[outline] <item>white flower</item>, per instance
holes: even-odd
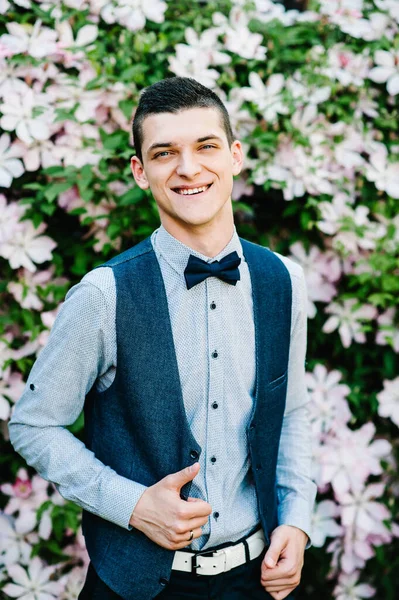
[[[261,114],[268,123],[273,123],[277,118],[278,114],[288,114],[288,107],[283,104],[281,94],[284,87],[284,76],[281,74],[274,74],[270,76],[265,85],[257,73],[253,71],[249,75],[249,82],[251,87],[244,87],[242,90],[242,97],[246,100],[254,103]]]
[[[261,34],[251,32],[248,27],[249,19],[249,15],[241,8],[236,6],[232,8],[228,20],[220,13],[214,13],[213,18],[214,22],[218,23],[223,31],[225,48],[229,51],[248,60],[250,59],[265,60],[267,49],[261,45],[263,38]]]
[[[26,53],[35,58],[44,58],[54,53],[56,49],[57,32],[46,27],[41,27],[41,21],[36,21],[34,25],[26,24],[23,25],[15,22],[5,24],[9,34],[3,34],[0,38],[0,43],[2,44],[14,54]]]
[[[21,217],[24,215],[26,208],[22,205],[15,202],[8,204],[4,195],[0,194],[0,249],[2,243],[4,243],[13,237],[14,233],[23,227],[20,222]]]
[[[47,236],[39,235],[46,229],[46,225],[43,223],[36,229],[31,221],[22,221],[23,228],[17,230],[13,238],[0,245],[0,255],[9,260],[10,266],[14,269],[24,267],[32,272],[36,272],[36,267],[33,262],[42,263],[52,259],[52,251],[57,245],[52,239]]]
[[[324,500],[316,505],[312,517],[312,545],[315,547],[322,547],[325,543],[327,537],[337,537],[343,533],[343,529],[337,522],[335,518],[339,516],[340,512],[339,506],[334,502],[330,500]]]
[[[366,339],[365,333],[362,329],[363,322],[373,320],[377,315],[377,311],[375,307],[368,304],[364,304],[354,310],[354,308],[358,303],[357,298],[350,298],[340,303],[334,302],[325,308],[325,312],[332,315],[325,323],[322,329],[324,333],[330,333],[337,328],[344,348],[349,348],[353,340],[359,343],[365,343]]]
[[[13,178],[19,178],[24,172],[24,168],[22,163],[19,159],[15,157],[15,150],[10,144],[10,136],[5,133],[0,138],[0,187],[10,188]]]
[[[366,165],[365,171],[365,175],[368,180],[374,182],[377,189],[385,192],[393,198],[399,199],[399,162],[393,163],[388,163],[388,152],[386,146],[383,144],[375,144],[374,148],[369,157],[369,164]]]
[[[364,82],[368,75],[371,61],[369,57],[361,54],[355,54],[345,48],[344,44],[337,44],[328,50],[328,67],[321,69],[321,73],[326,75],[332,79],[337,79],[342,85],[347,86],[351,84],[358,86],[363,86]]]
[[[16,372],[11,374],[11,368],[7,368],[0,378],[0,419],[5,421],[9,418],[11,411],[11,407],[9,400],[16,402],[22,394],[25,386],[24,382],[23,382],[21,373]]]
[[[377,399],[379,403],[378,412],[380,416],[390,418],[399,428],[399,376],[393,380],[384,380],[383,385],[384,387],[382,391],[377,394]]]
[[[216,69],[210,68],[210,62],[208,53],[198,52],[196,49],[184,44],[176,44],[175,49],[177,55],[169,57],[169,67],[172,72],[181,77],[189,77],[193,78],[207,87],[214,88],[217,80],[221,75]]]
[[[353,527],[359,530],[360,537],[365,537],[369,534],[383,534],[387,531],[386,527],[383,523],[384,520],[388,520],[391,516],[390,512],[386,506],[380,502],[376,502],[375,498],[380,498],[384,491],[384,483],[366,485],[363,489],[355,490],[351,492],[338,493],[337,497],[342,509],[341,521],[344,527],[349,528]]]
[[[25,532],[19,531],[13,518],[2,513],[0,513],[0,562],[7,566],[12,564],[21,563],[25,565],[29,562],[32,546],[28,543]]]
[[[49,126],[53,119],[53,111],[47,103],[47,97],[43,94],[35,94],[32,89],[27,88],[24,94],[13,93],[8,96],[5,103],[0,105],[0,110],[3,114],[0,120],[0,126],[7,131],[11,131],[15,130],[16,135],[24,142],[29,145],[35,140],[46,140],[50,137],[51,133]],[[36,115],[35,113],[39,109],[42,114]]]
[[[341,384],[342,374],[337,370],[333,370],[328,372],[325,366],[321,364],[317,364],[314,369],[313,373],[307,372],[305,376],[307,387],[310,393],[310,397],[311,401],[309,405],[310,419],[313,429],[317,434],[334,430],[347,423],[350,419],[351,415],[346,398],[350,392],[350,388],[346,384]]]
[[[61,581],[50,581],[50,577],[56,572],[57,566],[47,566],[36,556],[30,561],[27,571],[19,565],[15,564],[8,567],[8,573],[13,582],[6,585],[3,589],[4,593],[14,598],[19,598],[22,600],[57,600],[64,589]]]
[[[374,596],[376,591],[373,587],[367,584],[358,584],[359,572],[356,571],[350,574],[341,573],[338,580],[338,584],[335,588],[333,593],[335,600],[361,600],[365,598],[370,598]]]
[[[132,31],[136,31],[145,28],[146,19],[159,23],[164,22],[164,14],[167,8],[167,4],[160,0],[113,0],[104,4],[102,1],[101,16],[108,23],[113,23],[117,22],[121,25]]]
[[[375,63],[378,65],[372,69],[369,74],[369,78],[376,83],[387,83],[387,90],[389,94],[394,95],[399,94],[399,50],[383,51],[385,50],[377,50],[374,57]]]
[[[387,11],[390,15],[392,19],[399,23],[399,3],[395,0],[374,0],[374,3],[380,10]]]
[[[376,336],[376,345],[391,345],[395,352],[399,353],[399,328],[394,325],[395,309],[393,306],[381,314],[377,319],[378,324],[381,326]]]
[[[25,268],[19,275],[19,280],[9,282],[6,289],[13,295],[22,308],[41,310],[43,307],[43,303],[37,294],[38,287],[44,287],[50,280],[52,276],[53,270],[40,271],[33,274]]]

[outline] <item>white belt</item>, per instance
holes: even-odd
[[[247,556],[245,550],[245,543],[248,544],[248,548],[249,560],[256,558],[261,554],[266,544],[264,534],[262,528],[249,537],[243,542],[220,549],[213,552],[198,552],[194,553],[183,551],[176,551],[171,569],[188,572],[194,572],[198,575],[216,575],[230,570],[247,562]]]

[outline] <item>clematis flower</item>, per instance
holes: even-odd
[[[49,98],[43,94],[35,94],[32,89],[27,88],[24,94],[10,94],[5,103],[0,105],[0,110],[3,114],[0,120],[0,126],[7,131],[14,131],[20,140],[29,145],[35,140],[46,140],[50,137],[51,133],[50,125],[53,120],[53,112],[51,108],[47,103]],[[35,113],[39,106],[42,111],[38,116]]]
[[[341,383],[342,375],[338,370],[333,370],[328,372],[326,367],[321,364],[317,364],[312,373],[308,372],[305,375],[305,381],[310,394],[309,412],[313,430],[318,434],[333,431],[345,424],[351,419],[351,413],[346,398],[350,392],[350,388],[346,385]]]
[[[320,485],[331,484],[336,494],[340,495],[350,490],[355,491],[363,488],[365,482],[370,475],[380,475],[382,471],[380,460],[391,454],[391,444],[385,439],[372,440],[376,430],[374,423],[368,422],[357,430],[353,431],[343,425],[325,439],[325,445],[321,448],[318,460],[320,469],[318,474]]]
[[[58,568],[57,566],[47,566],[36,556],[30,562],[26,571],[22,566],[16,564],[8,566],[7,570],[9,575],[13,582],[5,585],[3,589],[4,593],[14,598],[19,598],[22,600],[57,600],[62,592],[64,587],[62,582],[50,580]]]
[[[223,35],[225,49],[239,56],[248,60],[253,59],[260,60],[264,60],[268,49],[262,45],[263,37],[261,34],[251,32],[248,27],[250,15],[239,6],[234,6],[231,11],[228,18],[224,15],[218,12],[213,14],[213,21],[219,28]]]
[[[178,76],[185,77],[191,77],[198,81],[207,87],[211,88],[215,88],[217,79],[220,77],[220,74],[216,69],[210,68],[211,63],[207,53],[200,52],[196,49],[184,44],[176,44],[175,49],[176,55],[168,58],[170,70]]]
[[[111,2],[101,2],[101,16],[106,23],[113,23],[117,22],[121,25],[132,31],[137,31],[144,28],[147,19],[157,23],[164,23],[164,14],[167,8],[167,4],[160,0],[111,0]]]
[[[11,407],[9,400],[15,403],[19,398],[22,395],[25,385],[23,381],[21,373],[16,372],[12,373],[10,368],[7,368],[0,377],[0,420],[7,420],[11,413]]]
[[[350,298],[340,303],[334,302],[325,308],[325,312],[332,315],[325,323],[322,329],[324,333],[330,333],[337,329],[341,338],[342,343],[345,348],[349,348],[352,342],[362,343],[366,343],[366,336],[362,329],[363,323],[374,319],[377,315],[377,309],[373,306],[369,304],[364,304],[356,309],[354,308],[358,303],[357,298]]]
[[[396,312],[394,306],[388,309],[377,318],[377,322],[380,328],[376,336],[376,345],[391,345],[395,352],[399,353],[399,328],[394,325],[394,318]]]
[[[10,145],[10,136],[5,133],[0,138],[0,187],[9,188],[14,178],[20,177],[24,172],[24,168],[22,163],[19,159],[14,147]],[[1,213],[0,218],[1,220]]]
[[[265,85],[257,73],[253,71],[249,75],[249,81],[250,87],[244,87],[241,91],[242,97],[246,100],[255,103],[257,109],[268,123],[272,123],[276,121],[278,114],[288,114],[288,107],[283,104],[281,93],[284,87],[284,76],[281,74],[274,74],[270,76]]]
[[[328,62],[326,67],[321,69],[321,73],[334,80],[338,80],[342,85],[347,86],[352,84],[359,87],[363,86],[365,79],[367,79],[371,66],[371,60],[367,55],[359,54],[355,54],[349,50],[342,44],[337,44],[327,51],[327,58]]]
[[[373,533],[375,534],[384,533],[388,530],[382,521],[389,520],[391,516],[390,512],[384,504],[375,500],[381,497],[384,491],[384,483],[371,484],[361,489],[351,492],[346,492],[342,494],[337,493],[337,499],[340,503],[342,512],[341,517],[341,522],[344,527],[354,527],[360,530],[361,534],[365,537],[369,534]]]
[[[383,380],[383,390],[377,394],[377,399],[379,403],[378,412],[380,416],[390,418],[399,428],[399,376],[393,380]]]
[[[46,224],[41,223],[36,230],[31,221],[23,221],[23,228],[16,230],[14,236],[0,245],[0,255],[9,260],[11,268],[16,269],[20,267],[24,267],[32,272],[36,272],[35,262],[40,264],[44,262],[52,259],[52,251],[57,245],[50,237],[41,235],[46,228]]]
[[[15,298],[22,308],[41,310],[43,307],[43,303],[37,294],[38,287],[44,287],[51,280],[54,269],[41,271],[34,274],[32,274],[29,270],[25,269],[18,273],[19,281],[12,281],[7,284],[7,289]]]
[[[15,519],[0,512],[0,562],[7,567],[9,565],[18,563],[25,565],[29,563],[32,547],[31,543],[35,540],[36,541],[34,537],[27,535],[28,532],[20,531],[16,526]]]
[[[387,92],[393,96],[399,94],[399,50],[392,49],[391,51],[377,50],[374,57],[374,60],[377,66],[372,69],[369,74],[369,78],[376,83],[387,83]]]
[[[67,575],[63,576],[60,580],[65,587],[60,597],[60,600],[76,600],[83,587],[86,578],[87,570],[87,564],[83,567],[74,567]]]
[[[365,598],[370,598],[374,596],[377,590],[368,584],[360,584],[358,581],[360,573],[356,571],[350,574],[341,573],[338,580],[338,584],[333,591],[334,598],[337,600],[361,600]]]
[[[388,152],[386,146],[382,144],[375,144],[373,152],[369,155],[369,164],[366,164],[365,175],[368,180],[374,182],[377,189],[385,192],[393,198],[399,199],[399,162],[393,163],[388,162]]]
[[[56,49],[57,32],[47,27],[42,27],[42,23],[39,19],[33,26],[27,23],[23,24],[15,22],[5,24],[9,33],[0,36],[0,43],[4,45],[12,54],[19,54],[26,53],[34,58],[41,59],[54,53]]]
[[[336,503],[331,500],[325,500],[316,504],[315,509],[312,515],[312,545],[319,548],[324,546],[327,537],[335,537],[340,536],[343,532],[343,528],[337,523],[336,518],[340,516],[340,508]]]

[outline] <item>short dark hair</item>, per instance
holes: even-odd
[[[132,128],[134,145],[137,157],[142,161],[143,126],[144,119],[152,114],[157,114],[166,112],[177,113],[183,110],[194,108],[214,108],[219,111],[223,128],[230,146],[234,140],[230,119],[226,108],[218,96],[211,90],[192,78],[182,77],[171,77],[159,81],[144,89],[141,93],[138,105],[134,115]]]

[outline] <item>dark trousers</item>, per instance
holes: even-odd
[[[155,597],[159,600],[182,600],[186,599],[197,600],[267,600],[272,598],[264,589],[260,583],[261,563],[264,555],[264,551],[259,557],[250,561],[227,572],[212,576],[197,576],[193,574],[172,570],[169,583],[163,591]],[[120,596],[110,589],[98,576],[90,562],[85,584],[77,600],[121,600]],[[292,594],[286,598],[292,600],[296,597]]]

